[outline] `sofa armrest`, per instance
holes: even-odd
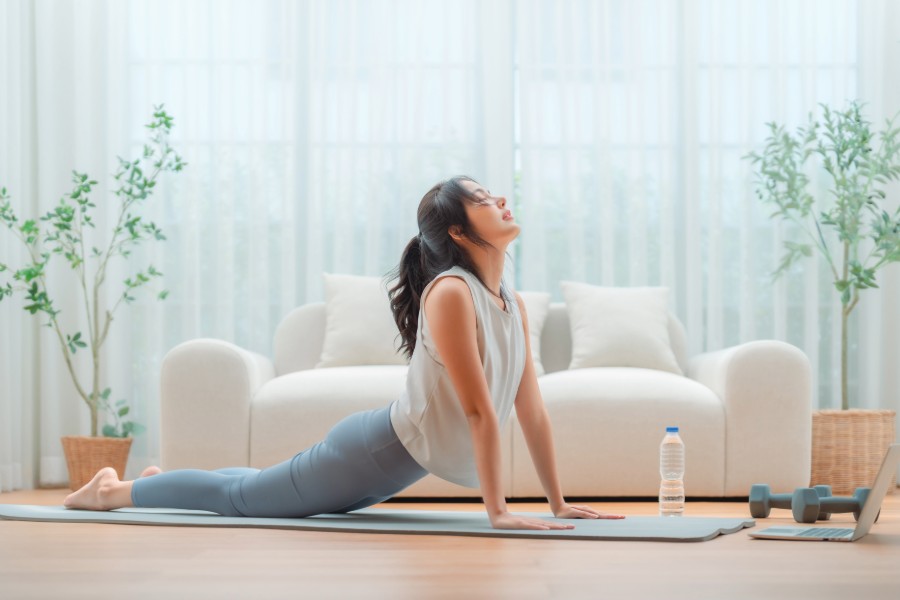
[[[775,493],[790,491],[799,486],[808,486],[810,481],[812,424],[811,403],[811,370],[808,358],[799,348],[784,342],[773,340],[758,340],[718,351],[697,355],[689,360],[687,376],[708,387],[722,400],[725,413],[726,482],[724,492],[726,496],[747,496],[753,483],[769,483]]]
[[[230,466],[249,466],[250,408],[251,400],[258,389],[275,375],[272,362],[267,358],[224,341],[213,339],[196,339],[180,344],[166,354],[161,367],[161,466],[163,470],[188,468],[215,469]]]

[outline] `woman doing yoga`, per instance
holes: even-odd
[[[501,487],[501,430],[513,407],[552,511],[556,518],[625,518],[565,502],[558,479],[549,417],[543,404],[531,356],[527,317],[521,296],[510,290],[503,276],[506,249],[521,231],[502,196],[495,196],[469,177],[456,177],[433,186],[421,200],[417,214],[419,233],[409,241],[394,272],[396,284],[389,292],[391,308],[402,339],[400,348],[409,359],[406,387],[397,400],[383,408],[355,413],[338,422],[322,441],[284,461],[264,469],[241,467],[213,470],[183,469],[166,472],[150,466],[135,481],[120,481],[113,467],[102,468],[89,483],[64,499],[67,508],[106,510],[132,506],[206,510],[228,516],[267,517],[304,517],[319,514],[348,512],[384,501],[430,473],[460,485],[480,488],[491,525],[499,529],[570,529],[572,524],[520,517],[509,513]]]

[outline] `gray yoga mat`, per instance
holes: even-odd
[[[364,509],[345,514],[332,514],[301,518],[271,518],[225,517],[212,512],[174,509],[124,508],[111,511],[78,510],[57,506],[0,504],[0,518],[14,520],[79,522],[149,525],[273,528],[336,532],[449,535],[554,539],[656,541],[692,542],[704,541],[755,526],[754,519],[730,518],[667,517],[632,516],[622,519],[564,520],[575,525],[573,530],[494,530],[483,512],[373,509]],[[552,520],[552,514],[512,512],[519,515]]]

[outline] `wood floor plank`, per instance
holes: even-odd
[[[165,595],[180,598],[517,598],[795,598],[900,598],[900,491],[886,497],[880,518],[870,535],[855,543],[765,541],[749,538],[746,531],[699,543],[565,541],[441,536],[365,534],[253,529],[231,529],[0,521],[0,596],[4,598],[158,598]],[[686,516],[749,517],[745,502],[687,502]],[[58,505],[70,490],[29,490],[0,494],[0,503]],[[657,514],[656,503],[611,501],[587,503],[599,510],[636,516]],[[481,504],[390,502],[379,507],[431,510],[482,510]],[[757,528],[778,524],[795,524],[788,511],[774,511],[768,519],[757,519]],[[511,503],[512,511],[547,511],[546,503]],[[828,525],[853,527],[852,515],[835,515]]]

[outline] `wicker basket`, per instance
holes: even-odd
[[[813,412],[812,435],[812,472],[810,485],[826,484],[831,486],[833,495],[852,495],[857,487],[871,487],[882,463],[885,453],[895,438],[895,412],[890,410],[855,409],[851,410],[822,410]],[[892,495],[896,487],[896,473],[887,492]]]
[[[113,467],[117,472],[119,479],[123,479],[133,437],[124,438],[81,436],[62,436],[61,440],[67,462],[69,477],[69,487],[74,491],[79,489],[91,480],[102,467]]]

